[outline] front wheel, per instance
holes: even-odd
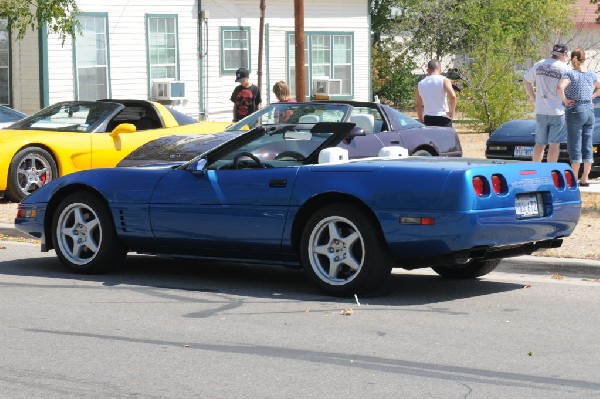
[[[392,260],[382,234],[376,226],[376,222],[363,210],[354,206],[343,204],[333,204],[322,208],[314,213],[309,219],[304,229],[301,241],[301,260],[303,266],[311,278],[322,289],[331,295],[341,295],[364,294],[372,292],[382,287],[384,282],[391,273]]]
[[[105,204],[95,195],[85,192],[71,194],[62,200],[55,212],[52,224],[52,239],[57,255],[63,264],[72,272],[82,274],[91,274],[107,272],[115,267],[124,257],[126,253],[116,234],[110,213]]]
[[[42,148],[36,147],[27,147],[16,153],[10,164],[7,189],[7,197],[15,201],[20,201],[37,189],[48,183],[58,176],[56,163],[50,153]]]
[[[493,259],[489,260],[480,260],[472,261],[463,266],[453,267],[441,266],[431,268],[439,275],[447,278],[462,279],[473,279],[491,273],[498,266],[502,259]]]

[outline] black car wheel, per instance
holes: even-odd
[[[48,183],[58,176],[56,163],[49,152],[39,147],[27,147],[16,153],[10,164],[7,189],[6,193],[8,198],[15,201],[20,201],[37,189]]]
[[[433,156],[433,154],[426,150],[420,149],[422,150],[418,150],[413,153],[412,156]]]
[[[462,279],[473,279],[491,273],[500,263],[501,259],[493,259],[489,260],[484,260],[472,261],[463,266],[451,267],[442,266],[431,268],[439,275],[447,278]]]
[[[392,260],[381,233],[373,224],[377,223],[364,211],[354,206],[339,203],[326,206],[315,212],[306,224],[301,240],[301,260],[304,268],[321,289],[332,295],[341,295],[364,294],[372,292],[380,288],[391,272]]]
[[[113,269],[124,257],[126,253],[116,234],[110,212],[102,201],[95,195],[86,192],[72,193],[63,199],[55,211],[52,222],[52,239],[57,255],[63,264],[72,272],[83,274],[103,273]]]

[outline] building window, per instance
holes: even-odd
[[[76,36],[74,50],[75,54],[76,76],[76,98],[79,100],[95,100],[109,98],[110,96],[109,81],[109,68],[108,31],[107,27],[108,23],[108,19],[107,14],[91,14],[82,13],[77,18],[81,26],[81,35]]]
[[[147,15],[147,41],[148,59],[149,79],[170,79],[177,80],[179,72],[178,35],[177,15]]]
[[[5,105],[10,105],[10,32],[8,28],[8,19],[0,19],[0,104]]]
[[[353,96],[353,33],[315,33],[305,32],[305,72],[304,70],[306,92],[304,96],[309,97],[313,95],[312,90],[312,84],[308,84],[315,78],[324,78],[340,80],[341,84],[341,91],[339,96]],[[292,91],[295,96],[295,37],[293,33],[288,33],[288,82]]]
[[[221,27],[221,71],[224,73],[235,73],[238,68],[243,67],[249,70],[251,69],[250,60],[250,29],[247,27]]]

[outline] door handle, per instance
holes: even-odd
[[[286,187],[287,183],[287,180],[285,179],[271,179],[269,183],[269,187],[274,188],[282,188]]]

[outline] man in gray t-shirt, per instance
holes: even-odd
[[[535,104],[536,124],[535,145],[533,151],[533,161],[542,162],[545,147],[549,144],[547,162],[557,162],[560,151],[560,143],[566,141],[566,129],[564,105],[557,92],[559,82],[566,71],[571,68],[565,63],[568,57],[568,51],[565,44],[556,44],[553,48],[550,58],[539,61],[525,74],[524,79],[525,88],[530,98]]]

